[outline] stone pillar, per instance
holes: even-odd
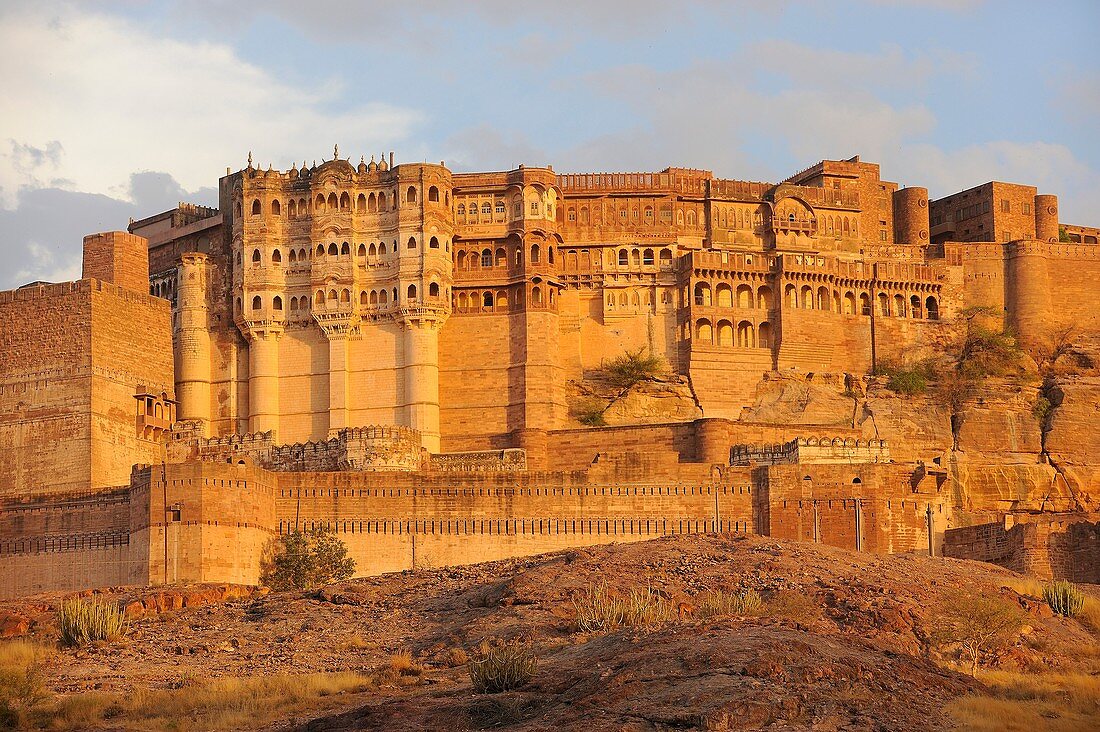
[[[209,436],[209,425],[211,418],[211,350],[207,296],[207,255],[200,253],[187,253],[182,256],[178,271],[178,304],[179,326],[176,332],[175,357],[176,391],[178,402],[177,419],[201,421],[201,436]]]
[[[343,332],[328,333],[329,356],[329,437],[335,436],[340,430],[348,427],[348,363],[347,334]]]
[[[404,402],[407,426],[420,431],[423,447],[433,453],[438,453],[440,448],[439,367],[438,354],[438,323],[430,319],[419,320],[407,319],[402,322],[404,354]]]
[[[273,431],[277,437],[280,410],[279,401],[279,340],[282,334],[282,327],[266,327],[250,330],[249,338],[249,432]]]
[[[1036,195],[1034,199],[1035,233],[1036,239],[1042,242],[1057,242],[1059,237],[1058,200],[1057,195]]]

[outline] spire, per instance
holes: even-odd
[[[333,159],[336,160],[339,158],[338,149],[338,144],[334,144],[334,151],[333,155],[334,155]]]
[[[249,151],[247,160],[248,166],[250,169],[252,167],[253,161],[252,153],[253,152]]]

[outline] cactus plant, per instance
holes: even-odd
[[[1078,614],[1084,605],[1084,593],[1074,584],[1066,580],[1058,580],[1045,586],[1043,592],[1044,599],[1055,613],[1067,617],[1072,617]]]

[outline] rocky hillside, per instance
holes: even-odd
[[[112,592],[134,617],[126,639],[94,648],[52,650],[42,665],[50,708],[86,708],[75,729],[172,729],[453,730],[481,729],[622,731],[758,729],[915,730],[959,728],[959,707],[988,698],[990,680],[954,671],[933,641],[936,609],[955,598],[976,594],[1002,598],[1021,613],[1023,627],[1004,649],[984,655],[981,662],[1009,672],[1097,670],[1100,648],[1087,624],[1052,615],[1044,603],[1009,588],[1024,588],[1021,578],[990,565],[908,555],[878,556],[760,538],[698,535],[564,552],[507,562],[410,572],[356,580],[311,593],[256,593],[227,588],[193,588],[155,593]],[[534,678],[517,690],[493,695],[473,691],[465,662],[483,641],[516,639],[539,658]],[[586,633],[579,631],[577,601],[604,585],[614,594],[651,588],[671,612],[651,623]],[[57,595],[1,605],[9,632],[43,644],[55,644]],[[752,589],[764,600],[760,609],[707,615],[704,600],[716,591],[736,593]],[[255,684],[289,674],[297,691],[292,700],[260,695]],[[232,681],[236,716],[212,702],[219,679]],[[321,673],[333,684],[313,694]]]

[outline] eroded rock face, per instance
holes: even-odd
[[[791,374],[767,373],[758,386],[754,405],[743,410],[739,421],[753,423],[773,423],[799,425],[832,425],[850,427],[857,408],[857,396],[848,389],[849,380],[842,374]]]
[[[1047,391],[1052,407],[1045,439],[1045,446],[1051,463],[1066,491],[1072,495],[1085,510],[1097,510],[1100,506],[1100,377],[1058,379]]]
[[[574,382],[570,385],[571,399],[587,404],[590,409],[601,410],[601,420],[607,425],[649,424],[671,422],[690,421],[703,417],[703,412],[696,401],[687,378],[673,375],[660,379],[646,379],[626,389],[618,389],[598,379],[589,379],[582,382]]]

